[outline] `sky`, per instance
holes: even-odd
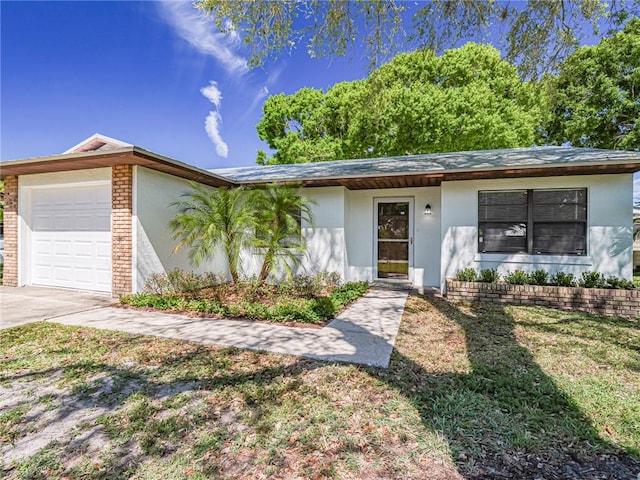
[[[356,49],[344,58],[310,58],[303,45],[258,68],[248,69],[249,51],[237,34],[225,36],[217,32],[211,20],[192,6],[190,1],[44,1],[0,1],[0,161],[59,154],[95,133],[100,133],[169,157],[206,169],[254,165],[258,149],[268,150],[268,146],[257,137],[256,126],[262,115],[262,106],[267,96],[280,93],[291,94],[304,87],[327,89],[337,83],[367,77],[369,63],[362,48]],[[640,193],[640,177],[636,176],[635,188]],[[586,43],[597,43],[598,38],[590,38]]]
[[[247,68],[249,52],[237,36],[224,36],[218,33],[210,20],[186,2],[72,2],[17,2],[1,0],[0,5],[1,37],[1,77],[0,160],[59,154],[96,132],[202,168],[215,168],[254,165],[258,149],[268,150],[268,146],[259,139],[255,128],[262,115],[262,105],[268,95],[283,93],[290,94],[304,87],[327,89],[337,82],[366,77],[368,64],[364,54],[341,58],[310,59],[303,47],[255,69]]]

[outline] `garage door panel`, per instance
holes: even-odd
[[[32,211],[32,251],[31,262],[32,284],[45,285],[111,292],[111,233],[110,229],[111,207],[111,198],[110,185],[99,186],[47,189],[34,190],[32,197],[34,201]]]

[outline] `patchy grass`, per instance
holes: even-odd
[[[43,323],[2,330],[0,388],[2,455],[7,478],[157,479],[162,478],[482,478],[634,478],[640,470],[640,333],[636,322],[535,308],[492,305],[454,306],[441,299],[410,296],[389,370],[324,363],[310,360]],[[35,439],[51,438],[35,449]]]

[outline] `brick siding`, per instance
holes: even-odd
[[[112,292],[113,296],[124,295],[132,293],[132,166],[127,165],[112,166]]]
[[[463,282],[447,278],[446,283],[446,297],[455,301],[472,301],[508,303],[526,305],[537,305],[566,310],[574,310],[610,316],[616,316],[628,318],[640,318],[640,289],[626,290],[580,288],[568,287],[524,285],[497,284],[474,282]]]
[[[4,258],[3,285],[15,287],[18,285],[18,180],[16,176],[7,176],[4,180]]]

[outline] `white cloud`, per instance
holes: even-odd
[[[208,99],[219,109],[222,98],[221,92],[217,86],[217,82],[211,81],[208,86],[204,87],[200,90],[203,95]]]
[[[215,81],[210,81],[209,85],[200,90],[203,96],[204,96],[215,105],[217,111],[210,111],[205,121],[205,129],[209,137],[215,146],[217,154],[222,157],[227,158],[228,154],[228,146],[225,141],[224,141],[220,132],[220,127],[222,123],[222,117],[218,110],[220,109],[222,98],[222,94]]]
[[[215,146],[217,154],[222,157],[227,158],[228,154],[228,146],[220,134],[220,125],[222,122],[222,118],[218,111],[210,111],[205,121],[205,129],[209,137]]]
[[[228,34],[219,33],[216,28],[211,18],[193,6],[192,1],[162,1],[157,3],[160,12],[164,20],[173,27],[177,34],[200,52],[213,57],[217,59],[228,73],[242,74],[248,71],[248,64],[246,59],[235,52],[240,39],[238,34],[234,29]]]

